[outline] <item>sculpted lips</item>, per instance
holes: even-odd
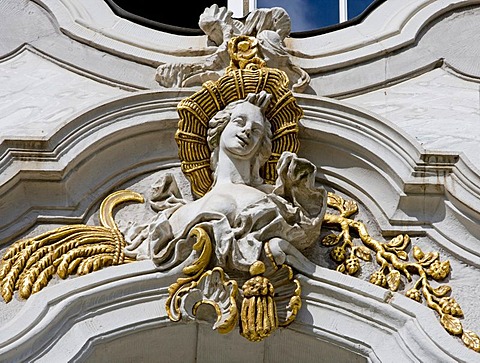
[[[237,139],[239,139],[240,142],[242,146],[246,146],[248,144],[248,140],[246,136],[236,135]]]

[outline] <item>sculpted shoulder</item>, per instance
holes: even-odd
[[[174,230],[180,229],[184,226],[186,221],[196,216],[201,213],[208,212],[217,213],[226,216],[231,223],[241,210],[265,197],[266,193],[253,187],[244,184],[224,183],[226,184],[217,185],[203,197],[188,204],[177,210],[170,218],[170,222]]]

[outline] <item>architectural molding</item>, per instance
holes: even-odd
[[[121,18],[114,14],[110,7],[103,0],[88,0],[80,2],[69,0],[34,0],[41,6],[56,20],[62,32],[73,39],[98,49],[112,53],[137,62],[157,66],[164,62],[175,62],[180,55],[185,62],[201,61],[201,57],[209,54],[214,51],[206,47],[207,36],[181,36],[159,31],[142,26]]]
[[[367,18],[359,24],[332,32],[305,38],[285,38],[287,50],[291,53],[293,63],[312,74],[325,73],[374,60],[404,49],[415,43],[427,26],[446,14],[453,11],[479,5],[480,0],[406,0],[400,5],[396,2],[384,2],[371,12]],[[207,47],[207,36],[181,36],[147,28],[116,16],[106,3],[100,0],[87,0],[80,3],[70,0],[34,0],[54,17],[62,32],[71,38],[95,48],[112,53],[124,58],[156,67],[161,64],[178,62],[187,63],[200,63],[216,49]],[[406,73],[418,72],[422,68],[429,67],[426,62],[394,77],[405,77]],[[321,94],[337,94],[337,91],[327,93],[314,87]],[[435,64],[438,58],[429,62]]]
[[[367,111],[332,99],[297,95],[299,102],[306,112],[301,124],[300,138],[301,142],[300,155],[308,158],[318,166],[320,183],[345,192],[354,197],[371,211],[384,234],[407,233],[414,235],[428,235],[441,246],[472,266],[480,266],[480,251],[478,247],[480,229],[475,227],[480,217],[480,177],[475,167],[460,154],[427,152],[411,137],[387,120]],[[4,216],[0,232],[4,240],[19,235],[37,222],[50,223],[79,223],[108,191],[136,176],[179,164],[173,137],[177,122],[176,104],[192,91],[174,89],[166,91],[144,91],[120,97],[94,107],[71,119],[46,140],[4,140],[0,146],[2,151],[0,188],[5,202],[1,207]],[[458,242],[456,236],[466,227],[470,235]],[[448,209],[452,220],[449,224],[442,221]],[[24,187],[32,192],[25,196]],[[46,200],[44,190],[50,190]],[[12,211],[9,206],[14,204],[16,208]],[[82,169],[90,172],[79,174]]]
[[[163,309],[167,294],[166,287],[176,279],[172,274],[157,272],[152,261],[144,261],[110,268],[88,275],[64,281],[60,284],[48,287],[28,300],[20,312],[0,330],[0,354],[2,358],[11,361],[32,361],[45,362],[54,360],[85,361],[103,341],[125,337],[135,340],[135,335],[154,328],[167,328],[172,326]],[[302,357],[308,361],[317,361],[320,347],[325,348],[314,341],[318,339],[340,348],[329,348],[350,351],[350,359],[364,357],[367,361],[378,362],[389,361],[393,356],[404,361],[420,362],[432,360],[446,362],[472,362],[478,354],[468,349],[458,349],[458,345],[438,323],[433,313],[425,307],[396,293],[392,293],[363,281],[339,274],[333,271],[317,267],[311,276],[299,276],[305,287],[302,297],[306,305],[290,330],[315,339],[309,345],[309,356]],[[234,333],[225,336],[230,345],[240,338]],[[281,329],[270,338],[273,345],[282,333]],[[170,343],[157,340],[159,346]],[[103,357],[100,350],[97,357]],[[119,351],[117,357],[125,354]]]
[[[318,166],[320,182],[356,196],[374,215],[385,236],[400,233],[428,235],[440,245],[464,261],[474,266],[480,266],[479,231],[476,226],[479,220],[480,196],[477,185],[480,185],[480,177],[475,166],[460,154],[445,152],[432,153],[423,149],[419,143],[391,122],[365,110],[335,100],[304,95],[297,98],[305,111],[300,138],[302,147],[300,153]],[[458,237],[466,227],[470,233],[468,237],[458,241]],[[446,210],[450,210],[451,223],[445,223]]]
[[[341,68],[347,65],[358,64],[384,55],[413,44],[426,26],[446,13],[463,8],[480,4],[479,0],[406,0],[400,4],[396,2],[384,2],[379,6],[360,24],[331,33],[310,37],[304,39],[290,38],[287,44],[294,56],[294,62],[301,67],[309,71],[326,71]]]
[[[190,185],[179,162],[194,160],[181,155],[183,135],[208,148],[200,161],[206,161],[208,178],[211,163],[206,133],[191,133],[187,126],[207,124],[214,113],[229,103],[210,82],[201,89],[214,98],[197,104],[181,103],[199,89],[195,87],[163,88],[154,83],[157,65],[201,62],[213,53],[206,36],[180,36],[146,28],[116,16],[102,0],[36,0],[18,5],[11,1],[5,7],[7,14],[18,13],[24,25],[31,16],[42,27],[37,39],[30,28],[25,34],[16,28],[0,54],[0,71],[7,79],[0,145],[0,250],[10,249],[3,266],[2,307],[0,337],[0,358],[9,361],[114,361],[133,353],[135,358],[164,354],[179,355],[179,361],[235,360],[243,350],[242,361],[274,361],[280,356],[296,361],[355,361],[472,362],[478,359],[478,335],[467,331],[479,331],[478,280],[480,265],[480,172],[474,151],[477,86],[480,82],[478,27],[480,0],[412,0],[383,2],[361,24],[306,38],[285,38],[286,58],[310,73],[311,81],[305,94],[290,93],[287,77],[264,93],[257,88],[248,107],[266,106],[280,83],[291,100],[276,105],[294,105],[296,112],[284,114],[295,136],[289,150],[299,163],[288,165],[289,181],[309,180],[309,201],[322,190],[323,215],[312,243],[289,256],[274,239],[259,240],[262,256],[232,277],[243,291],[242,303],[253,297],[275,298],[273,284],[269,294],[245,295],[257,278],[274,281],[277,270],[289,277],[285,280],[294,291],[287,307],[296,316],[268,332],[272,336],[253,345],[237,333],[221,335],[211,330],[211,321],[202,321],[205,300],[172,300],[172,287],[186,264],[163,267],[150,259],[122,264],[135,259],[123,250],[133,226],[158,216],[151,203],[125,204],[113,219],[113,208],[123,202],[158,201],[161,177],[171,195],[191,201]],[[59,279],[74,273],[82,256],[46,285],[60,263],[65,231],[73,231],[70,241],[80,251],[83,247],[76,228],[104,228],[119,227],[108,242],[116,243],[114,265],[87,275]],[[199,273],[190,280],[197,283],[212,276],[211,240],[203,239],[205,254]],[[126,189],[138,199],[119,198],[103,213],[100,201]],[[255,57],[254,69],[229,65],[228,72],[247,73],[265,65]],[[457,145],[453,127],[468,135],[469,144]],[[261,258],[269,258],[276,270],[268,276]],[[448,141],[424,143],[438,135],[453,135]],[[230,96],[239,84],[222,83]],[[409,98],[415,96],[426,112],[412,106]],[[192,313],[198,321],[172,321]],[[190,143],[183,149],[193,155],[198,151]],[[237,329],[246,319],[237,320],[227,328]],[[208,283],[198,290],[209,298]],[[415,278],[410,282],[408,268],[416,269]],[[192,286],[185,286],[190,297],[195,298]],[[199,242],[201,235],[184,237]],[[33,258],[21,266],[29,252]],[[29,281],[42,281],[33,288]],[[443,132],[432,132],[442,124]],[[377,265],[370,260],[377,253]],[[448,285],[440,285],[448,275]],[[263,138],[269,129],[263,125]],[[29,237],[42,233],[38,240]]]
[[[140,174],[160,168],[164,165],[178,165],[178,158],[173,137],[177,124],[176,106],[181,97],[191,91],[171,90],[161,92],[160,98],[158,91],[146,91],[118,98],[93,107],[83,113],[72,118],[47,139],[27,140],[4,140],[0,145],[1,154],[0,167],[2,174],[0,182],[4,202],[0,208],[3,217],[0,234],[4,240],[8,236],[16,236],[37,221],[54,223],[67,222],[71,223],[80,221],[88,210],[113,187]],[[16,205],[15,210],[11,209],[10,205]],[[28,194],[23,193],[25,189],[29,190]]]

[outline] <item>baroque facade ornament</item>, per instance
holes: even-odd
[[[210,29],[210,37],[230,58],[222,73],[203,83],[201,89],[180,102],[177,109],[180,119],[175,137],[179,150],[182,170],[190,182],[194,202],[184,199],[173,175],[168,174],[155,185],[150,204],[156,214],[151,220],[132,224],[121,230],[114,221],[113,209],[125,202],[144,202],[143,196],[128,190],[117,191],[104,199],[99,212],[100,226],[76,225],[61,227],[35,237],[13,242],[4,255],[0,269],[1,293],[7,303],[18,289],[22,299],[40,291],[56,273],[61,279],[74,274],[82,275],[110,266],[151,259],[159,270],[177,274],[176,282],[170,285],[166,305],[167,314],[172,321],[196,319],[206,305],[212,307],[215,315],[213,328],[227,334],[238,325],[242,336],[251,341],[262,341],[280,327],[286,327],[294,321],[302,305],[300,283],[294,273],[308,273],[309,262],[302,252],[319,241],[323,230],[339,231],[321,238],[322,245],[331,249],[330,256],[338,264],[337,271],[355,276],[361,267],[360,260],[371,262],[373,253],[380,268],[370,276],[370,283],[398,292],[403,278],[409,281],[418,278],[404,295],[418,302],[425,300],[427,306],[438,313],[442,325],[450,334],[460,336],[466,346],[480,352],[480,340],[477,334],[464,328],[459,318],[464,314],[452,295],[449,285],[436,286],[430,282],[444,280],[450,273],[450,262],[440,260],[439,252],[425,252],[415,245],[410,252],[415,262],[409,261],[410,236],[402,234],[385,243],[371,237],[364,223],[353,219],[358,210],[357,204],[315,185],[316,167],[309,161],[296,155],[299,148],[298,123],[303,113],[291,91],[288,72],[269,65],[263,33],[268,34],[267,25],[274,28],[280,40],[289,33],[289,22],[281,11],[253,12],[244,25],[243,35],[233,36],[240,27],[223,9],[213,6],[203,14],[203,27]],[[181,86],[194,75],[183,73]],[[176,68],[163,67],[162,72]]]
[[[308,87],[310,80],[308,73],[293,63],[283,43],[285,37],[290,34],[291,26],[290,18],[284,9],[277,7],[266,9],[257,9],[253,11],[242,21],[232,18],[232,12],[215,4],[205,9],[199,20],[199,26],[208,37],[209,45],[216,50],[204,62],[191,64],[185,63],[162,64],[157,68],[156,79],[159,84],[165,87],[183,87],[198,86],[209,80],[218,80],[224,73],[226,68],[232,60],[230,51],[231,39],[242,39],[242,37],[251,37],[255,39],[255,51],[269,67],[283,70],[287,75],[291,88],[297,92],[302,92]],[[237,53],[240,57],[245,56],[245,51],[240,49]]]

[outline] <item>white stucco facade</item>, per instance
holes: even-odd
[[[305,115],[300,124],[300,154],[317,166],[317,184],[359,202],[359,216],[377,239],[389,239],[400,233],[410,235],[412,242],[426,251],[438,251],[442,259],[449,259],[452,269],[447,281],[464,312],[463,327],[480,334],[480,157],[477,150],[480,143],[480,0],[388,0],[375,9],[362,23],[332,32],[305,38],[286,38],[285,44],[293,63],[307,72],[312,80],[304,92],[294,94]],[[164,88],[155,81],[156,67],[162,64],[203,62],[213,51],[205,36],[181,36],[150,29],[117,17],[102,0],[39,0],[5,1],[0,6],[0,185],[0,246],[3,251],[12,242],[68,223],[96,224],[99,202],[112,191],[127,188],[148,195],[152,184],[168,171],[182,178],[174,134],[178,124],[177,102],[194,93],[199,87]],[[136,262],[65,280],[54,279],[48,286],[25,301],[16,296],[10,303],[0,302],[0,360],[52,362],[82,361],[269,362],[479,362],[480,355],[444,330],[433,310],[402,295],[368,283],[368,275],[373,271],[367,262],[357,278],[336,272],[320,246],[306,256],[317,265],[307,274],[299,274],[303,305],[295,322],[259,343],[250,343],[234,331],[222,336],[204,322],[170,322],[165,310],[168,286],[176,280],[176,275],[157,271],[152,261]],[[117,220],[144,219],[150,212],[146,205],[128,205],[117,212]]]

